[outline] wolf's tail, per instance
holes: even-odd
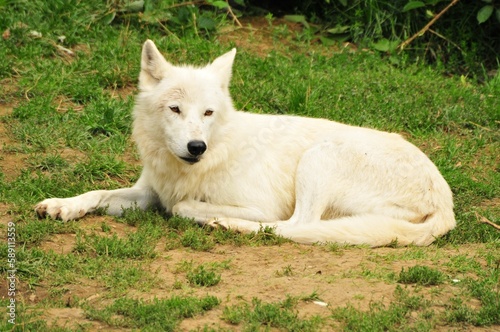
[[[426,246],[430,244],[438,237],[445,234],[456,226],[453,210],[437,212],[428,217],[424,223],[412,223],[405,220],[390,218],[379,215],[369,214],[346,217],[325,221],[318,221],[305,224],[296,224],[278,223],[276,229],[276,233],[300,243],[310,244],[320,242],[333,242],[347,244],[358,245],[365,244],[374,247],[385,246],[395,242],[399,245],[408,245],[412,244],[420,246]]]

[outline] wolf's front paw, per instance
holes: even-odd
[[[209,224],[212,227],[217,228],[221,228],[225,230],[231,230],[236,232],[241,233],[247,234],[253,232],[258,232],[262,227],[262,223],[246,220],[234,218],[218,218],[210,221]]]
[[[205,225],[215,229],[216,228],[220,228],[226,230],[230,229],[229,228],[229,226],[224,219],[216,218],[209,220]]]
[[[35,211],[40,218],[48,216],[53,219],[58,219],[66,222],[67,221],[77,219],[83,217],[87,211],[79,206],[78,202],[71,198],[59,199],[61,198],[50,198],[52,199],[47,199],[39,203],[35,206]]]

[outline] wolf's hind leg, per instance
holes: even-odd
[[[296,199],[294,212],[288,221],[289,224],[306,224],[319,221],[327,208],[332,202],[341,200],[341,195],[337,188],[342,179],[339,179],[339,172],[342,167],[345,167],[333,143],[325,142],[312,147],[306,151],[299,162],[296,172],[295,179],[295,197]]]
[[[299,162],[295,176],[295,208],[291,217],[287,220],[256,220],[257,222],[252,222],[246,219],[230,218],[223,218],[213,221],[213,223],[222,227],[231,229],[246,233],[257,231],[263,227],[269,227],[274,228],[277,234],[282,235],[298,242],[309,243],[317,242],[313,239],[308,239],[318,234],[311,234],[306,227],[311,224],[320,222],[323,215],[332,202],[338,200],[342,200],[342,195],[335,187],[335,183],[339,181],[339,175],[335,172],[340,168],[345,167],[337,151],[336,147],[333,143],[326,141],[318,144],[306,151]],[[292,229],[300,227],[307,240],[294,236],[290,236],[289,229]]]

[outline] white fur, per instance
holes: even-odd
[[[455,227],[451,190],[436,167],[420,150],[397,135],[364,128],[350,126],[322,119],[246,113],[234,110],[228,88],[235,53],[234,49],[203,68],[173,66],[165,60],[152,41],[147,41],[143,48],[138,96],[134,112],[133,135],[143,160],[143,170],[139,181],[131,188],[108,191],[92,191],[76,197],[47,199],[35,206],[37,213],[66,221],[79,218],[99,207],[107,207],[109,214],[117,215],[126,207],[136,206],[143,208],[158,202],[169,212],[193,219],[199,223],[235,229],[244,232],[258,231],[261,226],[274,226],[276,233],[301,243],[330,242],[383,246],[395,241],[401,245],[426,245]],[[187,146],[190,141],[204,142],[208,149],[198,158],[190,154]]]

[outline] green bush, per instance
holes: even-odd
[[[396,53],[398,45],[418,32],[448,5],[453,1],[446,0],[425,0],[421,1],[403,0],[390,1],[386,0],[351,1],[343,0],[309,0],[273,1],[247,0],[248,5],[261,6],[276,14],[300,14],[305,16],[305,21],[318,24],[322,27],[316,31],[322,41],[336,40],[343,41],[350,41],[386,54]],[[417,38],[404,51],[415,59],[439,65],[446,71],[463,74],[473,74],[480,79],[487,79],[498,69],[500,44],[500,6],[491,0],[481,1],[459,1],[448,9],[425,33]]]
[[[188,272],[187,277],[188,281],[192,284],[197,286],[201,286],[208,287],[217,285],[221,279],[221,275],[212,269],[206,268],[202,265],[199,265],[195,270]]]
[[[430,268],[426,266],[422,266],[416,265],[417,266],[409,267],[406,271],[404,268],[400,271],[398,282],[404,284],[416,284],[420,285],[427,286],[442,284],[444,281],[445,277],[442,272],[438,270]]]

